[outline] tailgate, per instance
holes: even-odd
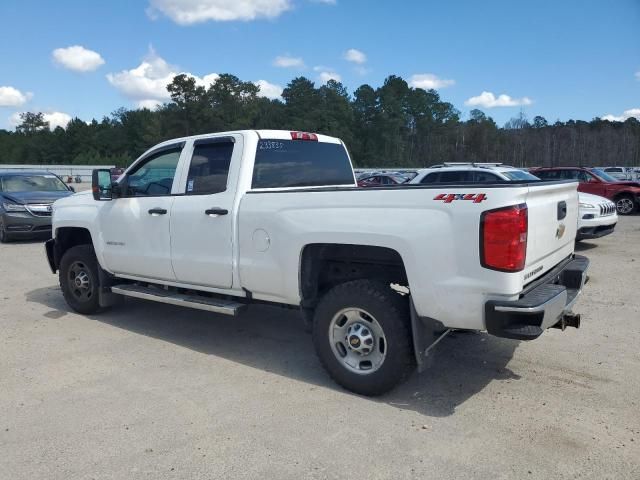
[[[549,270],[573,252],[577,228],[578,206],[577,183],[571,183],[531,184],[527,195],[528,217],[528,234],[525,272],[525,282],[533,279]]]

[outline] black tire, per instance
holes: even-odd
[[[384,394],[406,378],[415,367],[410,331],[409,311],[407,298],[399,295],[383,282],[366,280],[355,280],[334,287],[320,300],[315,312],[313,326],[313,339],[317,355],[330,376],[339,384],[348,390],[362,395],[373,396]],[[372,316],[382,329],[385,337],[385,357],[377,370],[365,374],[353,372],[335,355],[329,330],[333,320],[342,309],[355,308],[364,310]]]
[[[616,210],[619,215],[630,215],[638,210],[638,205],[634,197],[630,194],[623,194],[615,198]]]
[[[3,220],[0,220],[0,243],[8,243],[12,240],[9,234],[6,230],[6,227]]]
[[[92,245],[78,245],[69,249],[64,253],[60,262],[59,271],[59,281],[63,295],[68,305],[77,312],[83,314],[92,314],[100,311],[99,298],[99,266]],[[81,280],[82,286],[75,282],[77,278],[88,279],[88,287]],[[86,275],[82,276],[83,271]]]

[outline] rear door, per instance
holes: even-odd
[[[575,183],[555,184],[540,183],[529,187],[526,201],[528,210],[527,267],[540,265],[544,261],[545,271],[559,262],[573,251],[577,227],[578,211],[578,197]]]
[[[171,213],[171,254],[173,268],[177,281],[183,283],[221,288],[231,288],[233,268],[233,233],[235,210],[235,190],[243,147],[242,135],[234,135],[196,140],[188,147],[191,151],[186,177],[182,179],[179,194],[175,197]]]

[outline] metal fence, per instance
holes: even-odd
[[[6,170],[27,171],[31,170],[38,171],[45,171],[53,173],[68,181],[69,176],[75,182],[78,178],[82,182],[90,182],[93,170],[96,169],[106,169],[115,168],[115,165],[44,165],[12,164],[6,165],[0,164],[0,170]]]

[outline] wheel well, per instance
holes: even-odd
[[[301,260],[300,285],[302,306],[306,308],[313,308],[325,292],[337,285],[348,281],[365,278],[370,279],[378,279],[407,286],[408,282],[403,260],[398,252],[392,249],[384,247],[346,244],[310,244],[303,249]]]
[[[634,197],[634,196],[631,192],[627,191],[623,191],[614,195],[614,200],[617,200],[623,197]]]
[[[74,246],[86,244],[93,245],[91,234],[88,229],[76,227],[63,227],[56,230],[54,257],[56,267],[60,264],[60,260],[66,251]]]

